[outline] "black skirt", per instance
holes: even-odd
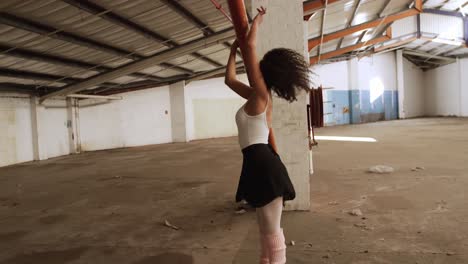
[[[284,201],[295,199],[295,191],[286,169],[279,156],[269,144],[255,144],[247,147],[242,150],[243,156],[243,164],[236,196],[236,202],[244,200],[252,206],[256,208],[265,206],[276,198],[282,196]]]

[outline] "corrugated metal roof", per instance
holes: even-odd
[[[423,38],[414,40],[417,35],[417,27],[416,16],[412,16],[401,20],[398,20],[392,24],[393,32],[393,39],[385,42],[385,46],[393,47],[401,43],[399,48],[403,47],[433,54],[452,55],[459,55],[466,49],[461,48],[451,52],[456,46],[445,43],[432,42],[431,39],[440,38],[447,40],[453,40],[462,43],[463,39],[463,22],[461,18],[457,17],[436,15],[423,13],[421,16],[421,34]],[[321,26],[324,12],[326,14],[323,32],[325,35],[345,29],[349,26],[352,26],[368,22],[407,10],[411,8],[412,0],[344,0],[334,2],[327,6],[326,11],[319,9],[315,11],[315,14],[308,23],[308,30],[307,34],[309,39],[320,39],[321,35]],[[424,8],[434,8],[456,12],[460,11],[461,7],[468,6],[468,0],[429,0],[424,2]],[[345,36],[342,41],[341,48],[351,46],[357,43],[364,30]],[[340,39],[333,39],[333,40],[323,43],[321,47],[321,54],[337,50]],[[362,40],[364,43],[374,37],[379,37],[377,33],[383,32],[384,25],[380,24],[380,27],[368,29],[368,31]],[[360,51],[357,50],[351,53],[347,53],[337,56],[337,58],[346,59],[351,55],[355,55]],[[310,56],[317,56],[319,47],[317,46],[310,51]],[[352,22],[350,20],[353,16],[355,5],[361,2]],[[384,44],[376,44],[374,47],[380,48]],[[410,38],[413,42],[407,43]],[[329,59],[335,61],[336,59]]]
[[[113,68],[132,62],[125,54],[133,54],[142,57],[154,55],[170,48],[171,44],[180,45],[204,37],[203,31],[162,1],[156,0],[94,0],[90,2],[105,8],[105,12],[94,14],[64,1],[52,0],[30,0],[26,1],[12,0],[3,0],[0,4],[0,11],[13,16],[46,26],[51,32],[35,32],[27,29],[0,23],[1,44],[36,52],[42,55],[50,55]],[[217,68],[212,64],[225,65],[229,52],[225,45],[217,45],[198,52],[208,59],[201,59],[197,56],[187,55],[167,61],[173,65],[154,66],[141,72],[164,78],[186,74],[187,70],[181,71],[179,67],[195,72],[211,70]],[[86,78],[99,73],[96,70],[65,66],[48,62],[29,60],[8,54],[4,49],[0,54],[0,66],[34,72],[68,76],[78,78]],[[214,33],[231,27],[230,22],[214,7],[210,1],[202,0],[195,1],[177,1],[185,8],[200,20]],[[104,15],[111,12],[159,35],[167,40],[163,43],[106,18]],[[97,42],[96,46],[91,46],[56,38],[54,32],[72,34]],[[123,77],[112,81],[119,83],[126,83],[141,79],[133,77]],[[99,48],[100,43],[118,49],[119,53]],[[52,86],[53,82],[46,82],[40,85]],[[227,1],[218,1],[227,8]]]
[[[209,0],[177,0],[178,4],[196,17],[204,26],[195,23],[162,0],[93,0],[89,1],[105,9],[100,12],[91,12],[71,0],[1,0],[0,5],[0,18],[5,14],[27,21],[20,26],[9,23],[0,23],[1,46],[8,46],[0,50],[0,67],[39,73],[84,79],[116,67],[131,63],[136,59],[147,57],[203,37],[205,32],[217,32],[230,28],[231,24],[212,4]],[[141,74],[153,80],[156,76],[161,79],[189,75],[212,70],[221,65],[225,65],[229,52],[228,44],[219,44],[199,50],[194,54],[185,55],[148,68],[135,75],[117,78],[112,82],[124,84],[143,80]],[[351,25],[363,23],[408,9],[412,0],[366,0],[362,1]],[[358,0],[341,0],[327,6],[324,34],[326,34],[346,28]],[[440,8],[444,10],[456,11],[466,4],[466,0],[428,0],[425,4],[424,8]],[[454,18],[446,18],[424,22],[422,28],[431,31],[446,31],[447,25],[461,24]],[[63,82],[24,80],[4,75],[0,78],[0,82],[13,82],[23,84],[37,84],[45,86],[63,86]],[[322,12],[320,11],[308,22],[308,38],[320,37],[321,30]],[[414,17],[394,23],[405,30],[394,30],[394,36],[406,36],[414,33]],[[146,30],[152,32],[152,37],[113,20],[108,15],[121,17]],[[453,46],[436,43],[430,43],[420,50],[434,52],[453,50]],[[356,44],[361,35],[361,31],[344,37],[340,47],[344,47]],[[336,50],[340,39],[325,42],[321,47],[322,54]],[[35,58],[14,55],[12,51],[17,48],[40,54]],[[369,29],[362,41],[366,41],[384,28]],[[57,56],[73,63],[67,66],[54,60]],[[404,43],[408,47],[418,47],[421,39],[412,43]],[[462,54],[467,49],[458,49],[448,54]],[[31,23],[43,25],[39,29],[31,30]],[[458,29],[452,34],[457,38],[461,37],[462,31]],[[227,0],[217,0],[227,10]],[[318,46],[309,53],[313,56],[317,54]],[[167,41],[155,40],[154,33]],[[38,57],[50,58],[53,54],[55,58],[39,61]],[[89,40],[93,43],[83,43]]]

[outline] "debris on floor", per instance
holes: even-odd
[[[394,168],[389,166],[383,165],[378,165],[371,167],[366,171],[370,173],[385,174],[394,172]]]
[[[291,240],[290,243],[291,246],[295,246],[295,241],[293,240]]]
[[[365,223],[360,223],[358,224],[354,224],[354,226],[362,229],[371,231],[375,229],[372,227],[367,226]]]
[[[418,167],[415,167],[410,170],[415,171],[425,170],[425,167],[421,167],[417,166]]]
[[[354,209],[350,211],[347,213],[353,216],[361,216],[363,215],[361,210],[359,209]]]
[[[243,208],[236,210],[235,213],[236,214],[240,215],[245,213],[248,212],[244,209]]]
[[[171,228],[175,230],[179,230],[180,228],[174,225],[172,225],[167,219],[164,221],[164,225],[167,227]]]

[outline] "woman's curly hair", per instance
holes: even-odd
[[[268,89],[273,91],[280,97],[290,102],[297,100],[296,97],[297,93],[301,90],[310,90],[310,74],[309,65],[301,54],[293,50],[284,48],[277,48],[266,53],[260,63],[260,68],[264,79]]]

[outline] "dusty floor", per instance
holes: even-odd
[[[235,138],[193,142],[186,144],[171,144],[95,152],[0,168],[0,263],[16,264],[101,263],[159,264],[191,264],[257,263],[257,229],[254,212],[236,215],[233,199],[241,164],[241,156]],[[315,174],[311,176],[311,195],[312,207],[310,212],[288,212],[284,214],[283,223],[288,241],[294,240],[297,245],[288,247],[288,263],[421,263],[468,263],[468,119],[418,119],[319,129],[319,135],[374,137],[377,143],[322,141],[314,151]],[[397,169],[394,173],[382,175],[365,173],[367,168],[379,164],[389,165]],[[351,216],[346,212],[358,207],[364,216]],[[174,230],[162,225],[165,219],[182,229]],[[411,171],[418,166],[425,169]]]

